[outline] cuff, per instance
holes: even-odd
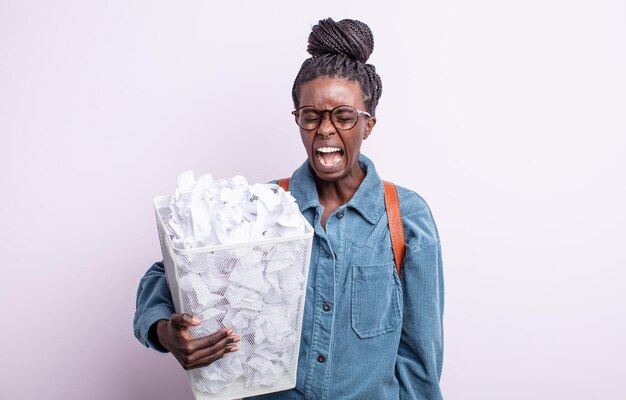
[[[167,353],[168,351],[157,341],[151,340],[149,333],[151,326],[160,320],[169,320],[174,311],[168,307],[161,306],[151,309],[142,316],[138,324],[138,330],[135,331],[135,335],[140,342],[146,346],[162,353]]]

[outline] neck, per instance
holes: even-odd
[[[339,206],[347,203],[353,196],[364,179],[366,174],[359,164],[358,168],[353,168],[353,172],[337,181],[326,181],[319,179],[316,175],[315,179],[318,196],[321,204],[324,205],[332,204]]]

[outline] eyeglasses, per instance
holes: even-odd
[[[309,131],[315,130],[320,126],[323,119],[324,113],[329,113],[333,124],[337,130],[347,130],[351,129],[356,125],[361,114],[365,114],[369,119],[373,116],[367,112],[359,110],[349,105],[341,105],[330,110],[321,110],[312,106],[302,106],[291,113],[295,116],[295,120],[298,126],[304,130]]]

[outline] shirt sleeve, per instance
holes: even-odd
[[[400,399],[426,399],[433,400],[442,399],[439,383],[442,369],[443,351],[443,317],[444,297],[443,276],[440,241],[437,241],[421,249],[407,248],[400,278],[403,291],[403,324],[395,369],[400,389]]]
[[[169,320],[173,312],[175,312],[169,288],[166,279],[164,266],[162,262],[157,262],[150,267],[140,281],[137,292],[136,303],[136,309],[133,324],[135,337],[143,344],[160,352],[168,352],[159,342],[151,339],[149,333],[152,325],[162,319]]]

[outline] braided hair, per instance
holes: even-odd
[[[382,92],[382,82],[373,65],[366,63],[373,50],[374,44],[373,34],[368,26],[364,23],[356,20],[346,19],[336,22],[328,18],[319,21],[313,28],[309,36],[307,52],[312,56],[304,61],[295,79],[292,90],[292,96],[295,108],[299,108],[299,90],[302,84],[320,77],[344,78],[359,83],[367,111],[374,115],[376,107]]]

